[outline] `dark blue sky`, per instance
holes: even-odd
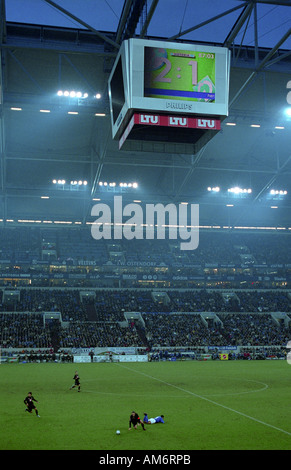
[[[239,0],[190,0],[159,0],[148,30],[149,36],[164,37],[169,38],[217,15],[241,4]],[[102,31],[116,31],[124,2],[124,0],[55,0],[56,3],[96,29]],[[72,27],[83,28],[78,23],[42,0],[6,0],[6,17],[7,21],[48,25],[63,27]],[[291,0],[290,7],[286,6],[258,4],[257,9],[259,46],[272,48],[291,27]],[[239,15],[240,9],[191,33],[182,36],[183,40],[190,40],[222,43]],[[254,45],[254,23],[252,15],[248,24],[243,27],[236,39],[236,43],[252,46]],[[291,49],[291,38],[289,37],[281,47],[283,49]],[[136,32],[139,33],[139,25]]]

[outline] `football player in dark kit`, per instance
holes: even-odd
[[[33,402],[39,403],[38,402],[32,395],[32,392],[28,392],[28,394],[24,401],[24,403],[27,407],[25,411],[32,413],[33,410],[35,410],[36,416],[39,417],[38,411],[36,407]]]
[[[140,424],[141,424],[143,430],[146,430],[143,422],[140,418],[138,414],[134,411],[133,411],[130,416],[129,421],[129,430],[131,430],[131,425],[133,425],[134,429],[137,429],[137,425]]]
[[[80,392],[80,379],[78,374],[76,370],[75,372],[75,376],[74,374],[73,380],[75,381],[74,385],[72,385],[70,389],[72,389],[76,387],[78,387],[78,392]]]

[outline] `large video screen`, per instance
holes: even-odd
[[[227,48],[183,43],[139,39],[133,38],[123,42],[109,79],[109,94],[111,111],[112,133],[113,138],[119,138],[133,112],[140,111],[169,113],[173,112],[185,115],[224,117],[228,115],[229,75],[230,71],[230,52]],[[120,87],[123,81],[124,92],[122,95]],[[121,100],[117,99],[117,103],[113,98],[122,96]]]
[[[215,52],[186,51],[180,49],[173,49],[157,47],[145,47],[144,58],[144,96],[165,99],[192,101],[215,102]]]

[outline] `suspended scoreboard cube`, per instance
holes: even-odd
[[[157,143],[164,143],[168,152],[196,154],[221,128],[221,122],[228,114],[229,77],[230,69],[230,52],[227,48],[138,39],[130,39],[123,42],[110,75],[108,84],[112,131],[112,138],[119,141],[119,149],[126,150],[139,149],[153,150],[157,148]]]

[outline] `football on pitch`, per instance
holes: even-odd
[[[116,434],[119,435],[120,433],[119,429],[118,431],[117,429]]]

